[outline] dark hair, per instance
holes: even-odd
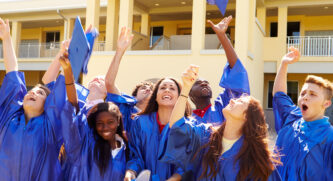
[[[51,92],[50,89],[45,86],[41,84],[38,84],[33,87],[37,87],[40,88],[44,90],[46,94],[46,98]]]
[[[91,108],[91,109],[88,114],[88,123],[89,127],[93,129],[94,137],[94,138],[96,142],[94,148],[94,159],[96,162],[99,168],[101,175],[104,175],[105,171],[106,171],[109,164],[110,158],[111,160],[111,155],[110,153],[111,147],[108,141],[103,139],[97,132],[96,127],[96,119],[98,115],[102,112],[108,112],[113,116],[119,120],[119,126],[117,127],[116,134],[117,134],[123,139],[125,143],[127,148],[128,148],[128,141],[123,126],[122,116],[118,107],[118,106],[113,103],[109,102],[100,103]],[[125,150],[126,156],[127,160],[128,159],[129,153],[128,149]]]
[[[153,89],[154,85],[152,82],[146,81],[145,82],[141,82],[138,84],[136,86],[132,92],[132,96],[136,97],[137,95],[137,93],[140,87],[145,86],[146,86],[150,87],[151,91]]]
[[[242,146],[239,151],[235,158],[234,163],[235,165],[238,160],[240,168],[237,177],[237,181],[241,181],[249,179],[254,180],[267,180],[275,168],[273,164],[282,164],[269,150],[267,140],[267,136],[268,132],[265,119],[264,113],[259,101],[250,96],[250,101],[247,109],[245,112],[246,120],[241,130],[244,138]],[[224,122],[217,130],[213,132],[208,143],[203,147],[208,149],[203,158],[203,172],[200,178],[208,177],[212,178],[216,177],[219,170],[218,160],[221,154],[223,149],[222,144],[223,133],[225,128],[226,123]]]
[[[157,96],[157,93],[160,85],[162,81],[166,80],[167,79],[172,80],[176,85],[178,89],[178,94],[180,94],[181,90],[181,86],[179,82],[173,78],[169,78],[163,78],[158,81],[155,85],[151,96],[147,105],[145,109],[136,115],[140,115],[149,114],[153,112],[157,112],[158,110],[158,104],[156,100]],[[189,117],[191,113],[191,108],[188,102],[187,100],[185,112],[184,116]]]

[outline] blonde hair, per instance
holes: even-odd
[[[321,77],[312,75],[308,75],[305,81],[305,83],[310,83],[318,85],[320,87],[324,88],[325,92],[326,96],[325,94],[326,99],[331,100],[333,96],[333,87],[332,83],[328,80]]]

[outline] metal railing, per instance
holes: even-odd
[[[105,51],[105,42],[103,41],[98,41],[100,42],[95,42],[94,45],[93,51]]]
[[[333,36],[289,36],[287,40],[287,47],[294,46],[294,47],[299,49],[302,56],[317,56],[322,57],[333,56]]]
[[[58,43],[23,43],[19,44],[19,52],[18,57],[21,58],[44,58],[55,57],[58,52],[60,48],[60,43],[56,42]]]
[[[162,36],[157,40],[155,42],[150,49],[153,50],[169,50],[170,48],[170,38],[166,36]]]

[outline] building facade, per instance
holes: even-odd
[[[171,77],[179,78],[184,69],[190,64],[196,64],[200,66],[200,76],[208,80],[212,86],[214,98],[223,90],[218,86],[224,66],[227,61],[225,54],[216,36],[207,23],[208,18],[216,23],[223,18],[217,7],[206,4],[206,0],[156,0],[152,1],[144,0],[57,0],[0,0],[0,17],[10,20],[13,42],[17,52],[19,63],[19,69],[26,73],[27,85],[31,87],[41,81],[42,76],[56,54],[62,41],[71,37],[75,18],[79,15],[84,26],[91,24],[99,29],[100,34],[94,48],[94,52],[88,66],[89,73],[83,76],[82,82],[85,86],[94,75],[105,75],[115,52],[116,42],[120,27],[127,26],[133,29],[134,38],[132,45],[123,58],[117,80],[117,84],[123,92],[130,93],[137,83],[144,80]],[[315,74],[333,81],[333,0],[229,0],[225,16],[232,15],[234,19],[229,26],[228,33],[238,55],[248,71],[251,89],[251,94],[260,100],[270,118],[272,84],[282,56],[287,52],[287,46],[294,46],[300,49],[302,56],[299,62],[291,65],[288,71],[288,93],[295,101],[305,78],[309,74]],[[0,82],[5,75],[1,47],[0,56]]]

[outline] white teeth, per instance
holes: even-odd
[[[163,96],[162,99],[169,99],[170,101],[171,97],[169,96]]]
[[[110,132],[104,132],[103,135],[108,136],[112,133]]]

